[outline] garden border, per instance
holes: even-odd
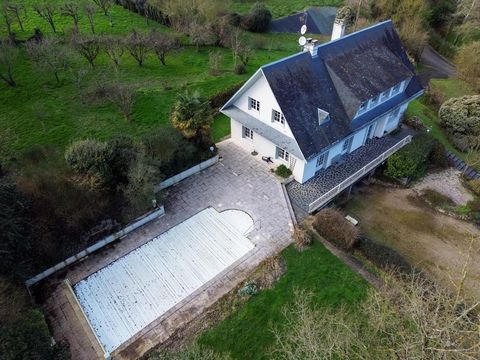
[[[461,171],[464,176],[470,179],[480,179],[480,173],[478,172],[467,164],[455,154],[452,152],[447,150],[446,155],[447,159],[451,164],[454,167],[458,170]]]
[[[100,249],[117,240],[122,238],[128,234],[151,221],[152,221],[166,214],[163,205],[158,208],[143,215],[135,220],[119,231],[108,236],[88,247],[84,250],[62,261],[27,280],[25,283],[28,288],[33,285],[55,273],[75,263]]]
[[[219,160],[219,155],[215,155],[215,156],[198,164],[171,177],[163,181],[155,187],[155,192],[158,192],[164,189],[174,185],[183,180],[207,168],[216,164]]]

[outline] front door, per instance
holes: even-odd
[[[372,138],[375,128],[375,124],[376,126],[375,122],[374,124],[372,124],[368,127],[365,142]]]

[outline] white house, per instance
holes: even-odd
[[[262,66],[220,110],[231,119],[231,137],[247,151],[256,151],[261,156],[269,157],[277,165],[284,164],[292,170],[296,182],[303,184],[331,166],[340,164],[347,155],[396,129],[410,101],[421,95],[423,90],[391,21],[386,21],[343,37],[343,30],[333,32],[340,38],[318,45],[310,38],[303,51],[275,62]]]

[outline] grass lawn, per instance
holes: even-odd
[[[411,102],[407,110],[407,117],[416,116],[421,119],[425,126],[429,127],[433,136],[437,139],[449,150],[455,153],[456,155],[465,160],[465,154],[453,147],[440,125],[437,111],[429,104],[427,104],[424,97]],[[475,94],[474,90],[465,82],[457,78],[450,78],[448,79],[432,79],[430,83],[433,88],[437,90],[442,94],[445,101],[453,97],[458,97]]]
[[[283,325],[284,318],[282,314],[282,308],[293,302],[295,289],[305,290],[312,293],[314,302],[323,306],[336,306],[343,304],[352,310],[365,297],[368,287],[367,283],[328,251],[319,242],[315,241],[313,245],[305,251],[300,253],[291,246],[282,253],[287,265],[287,271],[271,289],[265,290],[254,296],[241,308],[217,326],[209,330],[200,336],[198,342],[219,352],[230,353],[234,359],[267,359],[274,341],[272,327]]]
[[[154,55],[150,55],[143,67],[138,67],[129,54],[124,54],[118,75],[114,70],[105,54],[101,53],[97,59],[95,68],[91,69],[82,57],[72,56],[73,68],[61,74],[62,82],[57,85],[52,74],[36,69],[22,49],[13,69],[18,86],[11,88],[0,82],[0,138],[5,139],[0,146],[0,155],[10,157],[35,145],[52,145],[62,149],[76,139],[92,138],[105,139],[118,134],[128,134],[137,137],[163,126],[170,126],[169,117],[176,95],[182,88],[197,89],[205,96],[211,96],[243,82],[262,65],[299,51],[296,34],[248,34],[257,49],[248,66],[246,75],[233,74],[233,58],[230,49],[204,47],[198,52],[187,43],[189,39],[181,38],[185,46],[179,51],[167,57],[167,66],[162,66]],[[137,90],[132,122],[126,121],[114,105],[90,100],[83,95],[97,83],[108,82],[114,79],[134,85]],[[95,21],[97,34],[123,34],[135,29],[147,30],[153,27],[165,32],[169,29],[151,21],[147,24],[145,19],[118,6],[112,6],[111,13],[114,26],[109,26],[109,20],[100,12],[96,12]],[[30,6],[36,1],[27,0],[28,16],[24,24],[26,30],[23,34],[18,28],[14,28],[20,38],[28,38],[35,27],[39,26],[45,34],[53,35],[48,24],[34,13]],[[221,75],[213,77],[208,73],[210,51],[220,51],[224,56]],[[214,122],[213,131],[214,140],[219,140],[230,133],[229,125],[224,116],[218,116]],[[62,34],[72,27],[69,17],[56,16],[57,32]],[[80,22],[80,32],[87,34],[89,30],[87,19],[83,17]],[[81,69],[87,73],[80,84],[76,84],[75,77]]]

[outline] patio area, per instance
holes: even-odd
[[[402,129],[399,133],[368,141],[364,146],[345,156],[341,164],[337,165],[333,165],[324,170],[320,171],[317,175],[303,184],[293,181],[286,186],[287,191],[297,216],[301,217],[318,209],[325,205],[333,199],[341,192],[348,187],[364,177],[387,159],[392,154],[410,142],[412,137],[413,131],[409,129]]]

